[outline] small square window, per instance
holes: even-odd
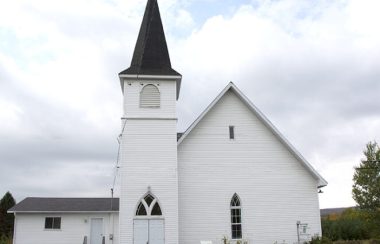
[[[45,220],[45,229],[61,229],[61,217],[46,217]]]
[[[229,138],[231,139],[235,139],[234,126],[229,126]]]

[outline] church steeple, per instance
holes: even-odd
[[[153,75],[176,76],[182,76],[172,68],[165,36],[163,28],[158,5],[157,0],[148,0],[144,16],[135,48],[131,64],[129,68],[121,72],[119,75]]]
[[[177,123],[176,102],[178,98],[182,76],[172,69],[158,6],[157,0],[148,0],[145,12],[130,67],[119,74],[124,97],[123,102],[124,110],[122,118],[123,126],[120,144],[120,177],[119,240],[120,244],[179,244],[178,193],[178,173],[177,150]],[[155,210],[156,205],[160,208]]]

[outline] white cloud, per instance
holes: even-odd
[[[19,125],[21,121],[20,122],[20,117],[21,117],[23,113],[22,109],[15,104],[9,103],[8,101],[4,101],[0,100],[0,125],[2,129],[3,130],[8,132],[15,132],[19,129],[14,125]]]
[[[376,11],[379,7],[378,0],[302,1],[293,0],[275,1],[259,0],[229,10],[227,15],[210,15],[206,22],[199,25],[196,12],[192,12],[191,7],[195,0],[159,0],[160,7],[174,68],[184,75],[179,103],[179,129],[184,130],[229,81],[234,81],[321,173],[330,183],[321,197],[321,207],[335,207],[353,204],[350,193],[352,169],[361,156],[362,150],[368,140],[379,139],[380,121],[380,103],[376,103],[379,94],[380,32],[377,27],[380,17]],[[99,186],[98,196],[110,186],[101,187],[109,179],[117,150],[116,137],[120,128],[121,104],[122,98],[117,73],[129,65],[145,6],[146,0],[108,1],[69,0],[60,2],[41,0],[32,1],[20,0],[7,3],[7,8],[0,8],[0,135],[7,135],[1,139],[0,153],[14,175],[18,173],[11,165],[35,167],[31,170],[45,169],[52,170],[52,177],[44,179],[52,184],[62,184],[62,190],[70,194],[73,190],[72,185],[64,183],[67,176],[53,173],[64,170],[82,172],[81,167],[88,171],[91,161],[95,162],[91,178]],[[28,192],[21,184],[14,188],[9,178],[9,185],[0,186],[0,192],[9,189],[22,192],[21,197]],[[19,148],[25,149],[25,156],[19,154]],[[78,189],[78,196],[87,191],[83,189]],[[103,179],[99,173],[102,169],[106,173]],[[68,163],[67,169],[60,164]],[[49,160],[58,164],[48,164]]]
[[[179,121],[182,128],[203,109],[215,94],[215,90],[219,91],[231,80],[236,82],[242,89],[280,129],[327,179],[331,184],[325,189],[329,196],[321,198],[321,207],[333,207],[352,205],[351,191],[353,166],[357,164],[365,144],[370,140],[379,139],[378,131],[380,130],[379,118],[380,104],[375,102],[380,92],[379,77],[380,49],[378,36],[380,32],[374,25],[380,22],[380,17],[371,10],[365,17],[367,9],[378,9],[378,2],[374,1],[332,1],[305,2],[301,5],[299,1],[261,1],[258,7],[243,6],[232,16],[214,16],[188,38],[180,42],[174,54],[184,78],[180,109],[185,120]],[[191,100],[195,93],[204,98],[202,102]],[[193,104],[197,109],[186,108],[187,104]],[[345,156],[344,164],[340,159]]]
[[[351,182],[354,171],[354,167],[351,167],[351,163],[352,157],[344,159],[340,159],[337,161],[330,162],[331,164],[324,170],[319,172],[324,175],[324,177],[330,180],[329,186],[322,189],[323,193],[319,195],[321,208],[338,207],[350,207],[356,205],[352,198],[351,187],[352,186]],[[333,204],[329,203],[333,200]],[[349,186],[346,185],[349,184]]]

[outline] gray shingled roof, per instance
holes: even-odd
[[[112,198],[44,198],[28,197],[7,211],[12,212],[104,212],[119,211],[119,199],[115,198],[111,199]]]
[[[157,1],[158,0],[148,0],[148,1],[143,19],[132,59],[131,66],[127,69],[121,72],[119,75],[138,75],[142,74],[147,75],[166,75],[181,76],[178,72],[172,69],[168,50]]]

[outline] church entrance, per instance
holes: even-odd
[[[165,244],[165,239],[164,220],[162,216],[161,208],[156,198],[148,193],[140,202],[137,208],[136,212],[136,216],[134,220],[134,227],[133,231],[134,235],[134,244]]]
[[[135,219],[134,222],[134,244],[164,244],[164,220],[162,219]]]

